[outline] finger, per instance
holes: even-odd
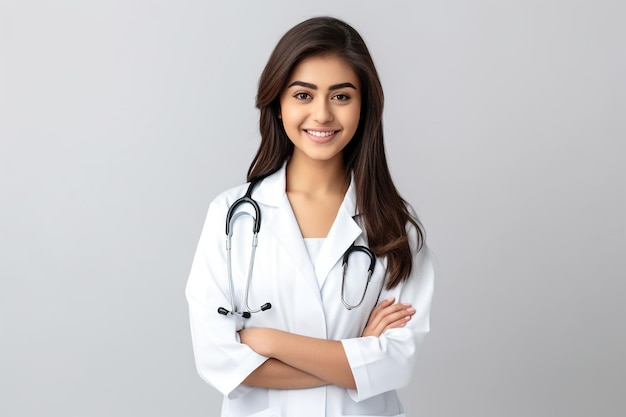
[[[369,324],[375,327],[385,326],[396,319],[405,315],[409,314],[409,310],[405,307],[397,304],[392,306],[387,307],[376,312],[371,316],[369,320]]]
[[[403,311],[412,311],[414,310],[410,304],[403,303],[405,304],[394,304],[386,307],[378,311],[373,318],[376,320],[382,320],[386,317],[397,313]]]
[[[387,328],[393,323],[400,322],[407,317],[410,319],[411,316],[415,314],[416,310],[412,307],[406,308],[396,309],[390,312],[384,316],[379,318],[379,321],[376,322],[376,328],[381,331]]]
[[[381,302],[371,311],[370,316],[367,322],[371,322],[376,316],[379,316],[384,309],[392,305],[395,300],[393,297],[391,297]]]
[[[383,331],[384,332],[390,329],[399,328],[405,327],[410,320],[412,316],[406,316],[402,318],[401,319],[389,324]]]
[[[369,317],[365,328],[362,334],[366,336],[375,336],[377,337],[381,335],[384,329],[387,324],[382,322],[383,319],[391,313],[397,310],[398,306],[393,304],[395,300],[393,297],[391,297],[379,303],[379,305],[371,312]]]
[[[389,324],[397,321],[402,319],[406,317],[411,317],[414,313],[415,315],[415,310],[413,309],[408,309],[404,310],[401,310],[393,313],[383,318],[381,321],[384,325],[389,325]]]
[[[394,328],[403,327],[408,320],[410,320],[411,314],[406,312],[399,312],[392,317],[387,317],[384,319],[369,327],[368,326],[367,333],[369,335],[374,335],[378,337],[383,334],[385,330]]]
[[[391,297],[381,302],[371,313],[363,333],[365,335],[370,335],[379,336],[388,328],[393,328],[401,326],[405,317],[411,317],[415,312],[410,303],[398,303],[394,304],[395,298]]]

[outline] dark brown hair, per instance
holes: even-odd
[[[355,135],[343,151],[346,174],[354,173],[355,186],[359,211],[363,217],[369,246],[376,255],[387,257],[388,290],[392,288],[409,277],[412,267],[412,258],[407,231],[407,222],[415,227],[417,234],[417,251],[423,247],[424,231],[419,221],[410,214],[405,201],[401,197],[393,184],[386,160],[383,139],[382,116],[384,96],[381,84],[373,62],[365,43],[357,31],[343,21],[329,17],[317,17],[305,21],[290,29],[280,40],[271,55],[259,81],[256,105],[260,112],[261,143],[248,171],[248,181],[264,177],[277,171],[290,158],[294,146],[287,136],[278,115],[280,96],[284,89],[294,67],[304,59],[314,55],[335,55],[346,61],[356,73],[362,86],[361,97],[362,101],[359,125]]]

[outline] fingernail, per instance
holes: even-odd
[[[409,303],[402,303],[403,307],[404,306],[410,307],[412,305]]]
[[[411,313],[415,313],[416,311],[416,309],[414,308],[408,308],[407,311]]]

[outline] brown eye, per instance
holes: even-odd
[[[295,98],[298,100],[306,100],[312,97],[307,93],[305,92],[299,92],[294,95],[294,99]]]
[[[334,96],[334,100],[335,99],[339,101],[347,101],[351,98],[348,95],[344,94],[338,94]]]

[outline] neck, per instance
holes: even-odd
[[[346,176],[343,161],[341,154],[329,161],[318,161],[300,157],[295,151],[288,163],[286,177],[287,181],[286,192],[301,192],[309,194],[334,193],[345,194],[349,184],[349,181]]]

